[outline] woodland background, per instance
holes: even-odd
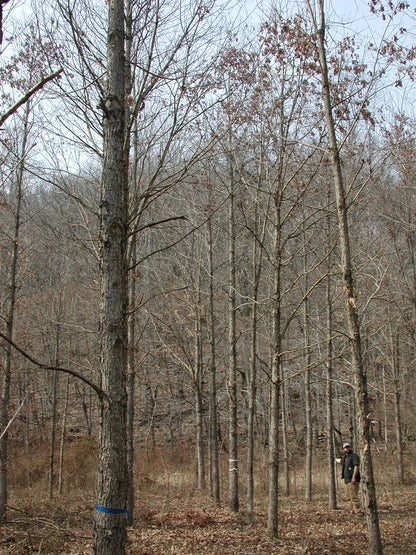
[[[129,145],[127,237],[128,295],[125,326],[128,339],[125,373],[126,504],[132,553],[168,553],[163,541],[180,542],[171,552],[294,552],[367,552],[364,524],[358,522],[355,549],[335,543],[346,516],[327,511],[328,488],[333,509],[342,492],[334,481],[334,459],[346,439],[362,450],[356,420],[357,408],[346,319],[337,216],[315,34],[306,2],[251,7],[251,3],[143,1],[125,1],[126,88],[125,115]],[[4,552],[88,552],[99,456],[100,392],[104,388],[101,271],[104,144],[107,3],[89,0],[22,3],[2,2],[0,174],[0,360],[1,380],[0,502]],[[416,283],[414,57],[415,8],[405,4],[371,2],[361,4],[371,24],[359,33],[328,5],[326,44],[331,97],[343,173],[353,267],[369,408],[368,414],[384,543],[395,553],[415,551],[412,492],[415,488],[416,414],[414,369],[416,353]],[[266,536],[267,459],[270,440],[271,386],[277,344],[280,389],[279,481],[282,498],[278,540]],[[243,536],[199,544],[204,530]],[[326,540],[304,527],[312,515],[324,526]],[[251,523],[255,547],[249,545],[244,522]],[[52,526],[56,545],[46,540]],[[395,528],[400,513],[401,533]]]

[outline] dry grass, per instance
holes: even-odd
[[[209,497],[195,489],[195,473],[191,455],[183,451],[178,453],[159,448],[149,456],[136,457],[136,505],[134,526],[128,529],[128,550],[131,554],[144,555],[215,553],[244,554],[364,554],[368,552],[365,521],[361,518],[348,516],[341,489],[338,493],[339,511],[329,511],[327,507],[325,470],[315,464],[313,501],[307,504],[303,498],[303,473],[301,468],[291,471],[292,493],[290,497],[280,496],[279,536],[277,540],[267,537],[267,474],[266,455],[259,453],[257,464],[255,521],[249,526],[245,524],[243,504],[245,500],[244,463],[241,469],[241,512],[232,516],[224,506],[217,507]],[[94,512],[94,496],[96,457],[95,445],[89,441],[80,439],[70,444],[66,450],[64,495],[48,499],[48,453],[44,446],[33,447],[30,454],[14,453],[9,475],[10,497],[7,523],[1,528],[0,554],[20,555],[30,553],[75,555],[91,552],[92,521]],[[407,482],[405,486],[398,486],[393,471],[384,470],[394,468],[394,459],[383,453],[375,457],[379,512],[385,554],[395,555],[416,553],[416,482],[411,470],[407,470]],[[222,476],[227,476],[225,456],[221,462]],[[222,489],[225,506],[227,484],[223,482]],[[409,454],[408,463],[415,458]]]

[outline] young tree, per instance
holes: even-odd
[[[236,269],[236,238],[235,203],[236,188],[233,161],[228,159],[229,187],[229,285],[228,289],[229,303],[229,357],[228,386],[229,408],[229,511],[237,514],[239,508],[238,485],[238,438],[237,415],[237,344],[236,321],[237,316],[236,299],[237,282]]]
[[[332,280],[331,272],[332,268],[332,262],[331,229],[331,217],[328,211],[325,229],[328,255],[327,260],[327,271],[325,297],[326,309],[327,344],[326,363],[326,388],[325,392],[326,400],[326,423],[327,443],[328,477],[328,504],[330,509],[334,511],[337,507],[336,496],[336,485],[334,465],[335,456],[334,447],[334,428],[333,405],[333,341],[332,337],[333,319]],[[328,199],[331,197],[328,192]]]
[[[209,216],[207,221],[208,271],[209,280],[208,301],[208,325],[209,347],[209,451],[210,487],[213,497],[218,505],[220,502],[220,488],[218,434],[217,387],[216,339],[215,316],[214,295],[215,297],[214,252],[213,214],[212,183],[207,184],[210,199],[209,204]]]
[[[382,554],[382,546],[378,515],[376,494],[370,445],[369,407],[366,375],[363,362],[361,340],[360,325],[357,307],[357,294],[355,288],[352,263],[346,199],[344,188],[340,149],[337,138],[327,60],[325,41],[326,26],[323,0],[316,0],[317,12],[313,8],[311,2],[307,1],[315,35],[316,47],[318,52],[325,120],[328,137],[328,152],[331,161],[333,174],[333,183],[336,201],[341,257],[342,276],[345,300],[345,310],[348,327],[357,411],[359,439],[362,451],[362,462],[361,467],[363,476],[362,487],[363,492],[368,531],[370,554]]]
[[[29,122],[30,104],[26,105],[22,139],[22,143],[19,153],[20,160],[17,168],[16,185],[10,189],[15,192],[15,199],[10,199],[14,208],[14,223],[12,235],[11,258],[9,281],[8,285],[9,289],[8,309],[5,317],[7,337],[12,340],[13,338],[18,281],[18,271],[22,210],[22,206],[24,191],[24,180],[25,160],[29,135]],[[2,376],[0,407],[0,426],[2,432],[0,442],[0,521],[5,520],[8,494],[7,486],[8,434],[6,430],[9,418],[9,409],[12,363],[12,347],[8,343],[5,348],[5,356],[4,369]]]
[[[13,226],[10,235],[11,239],[10,253],[10,269],[8,279],[9,294],[5,304],[7,308],[4,318],[6,326],[5,332],[8,339],[13,340],[15,323],[17,297],[20,248],[20,239],[22,224],[22,213],[25,189],[26,160],[30,151],[34,147],[34,142],[30,136],[33,126],[34,112],[31,97],[44,86],[49,79],[42,78],[44,71],[48,69],[48,57],[50,45],[45,45],[34,27],[30,26],[28,30],[22,35],[22,41],[18,51],[0,70],[0,80],[8,85],[10,93],[4,95],[8,102],[12,102],[11,92],[19,95],[20,99],[0,115],[0,128],[24,105],[24,111],[21,117],[20,142],[15,152],[9,152],[8,161],[10,175],[12,179],[9,188],[9,207],[13,216]],[[2,431],[0,442],[0,478],[0,521],[6,517],[7,494],[7,469],[8,435],[7,428],[9,416],[9,408],[12,368],[12,351],[11,344],[7,344],[5,348],[5,355],[4,372],[2,376],[0,406],[0,427]]]

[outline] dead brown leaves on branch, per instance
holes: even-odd
[[[416,77],[416,69],[415,65],[416,55],[416,48],[411,40],[410,44],[406,42],[408,31],[403,25],[394,30],[392,37],[384,40],[380,47],[370,43],[369,48],[377,52],[381,59],[385,61],[385,66],[382,70],[382,74],[386,73],[386,69],[392,66],[396,68],[395,87],[402,87],[404,78],[409,78],[413,82]],[[375,15],[380,16],[383,21],[393,21],[400,15],[408,17],[409,21],[413,20],[416,13],[416,8],[411,6],[409,2],[391,2],[393,1],[384,2],[380,0],[370,0],[369,4],[370,12]],[[403,17],[399,20],[402,24]]]
[[[273,17],[263,25],[261,33],[264,61],[264,80],[272,80],[274,75],[287,75],[289,66],[292,74],[298,78],[292,80],[294,89],[293,94],[301,93],[309,102],[315,104],[311,108],[312,112],[316,113],[317,109],[322,103],[319,83],[320,75],[320,68],[316,42],[316,38],[307,21],[303,16],[298,14],[289,19],[284,18],[281,13],[276,12]],[[359,110],[361,118],[373,125],[374,121],[369,109],[369,103],[365,96],[365,92],[372,77],[366,64],[362,62],[362,55],[354,37],[347,36],[331,48],[328,55],[328,66],[330,77],[331,96],[338,125],[342,128],[343,122],[348,122],[355,117],[355,113]]]
[[[369,4],[371,13],[373,13],[381,16],[383,20],[386,20],[388,16],[394,16],[401,12],[410,8],[410,3],[401,1],[397,2],[390,1],[386,2],[379,0],[370,0]],[[416,13],[416,8],[414,10]]]

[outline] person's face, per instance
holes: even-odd
[[[348,446],[344,447],[345,454],[346,453],[347,453],[351,452],[351,446]]]

